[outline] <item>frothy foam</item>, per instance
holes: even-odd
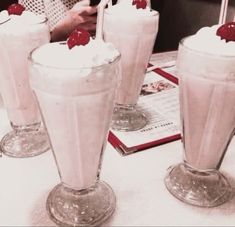
[[[38,49],[33,52],[32,57],[33,61],[40,64],[52,67],[65,68],[91,67],[95,67],[112,62],[119,56],[119,53],[114,47],[111,43],[106,43],[101,40],[95,40],[91,38],[89,43],[84,46],[76,46],[71,49],[69,49],[65,42],[57,42],[43,45],[42,47]]]
[[[43,24],[47,20],[46,17],[45,17],[41,15],[37,15],[32,12],[28,11],[22,11],[24,12],[20,15],[9,15],[7,11],[5,10],[0,12],[0,18],[1,32],[3,32],[6,34],[20,35],[20,34],[24,33],[27,27],[33,25],[31,26]]]
[[[30,24],[37,24],[45,22],[46,18],[45,17],[41,15],[37,15],[32,12],[28,11],[22,11],[24,12],[20,15],[10,15],[10,18],[14,20],[18,20],[16,21],[27,25]]]
[[[211,54],[215,54],[233,56],[235,55],[235,42],[231,41],[227,42],[223,39],[220,37],[216,35],[217,30],[219,27],[219,25],[215,25],[211,27],[204,27],[202,28],[194,35],[185,39],[184,44],[186,46],[191,49],[204,52]]]
[[[124,17],[133,17],[133,15],[136,16],[152,16],[157,14],[157,12],[152,10],[151,8],[147,6],[145,9],[137,9],[135,5],[132,5],[132,1],[128,0],[130,1],[121,1],[121,2],[117,4],[107,8],[106,11],[106,12],[120,16],[121,15]]]

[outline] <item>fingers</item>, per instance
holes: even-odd
[[[78,17],[77,20],[74,20],[73,23],[61,23],[63,22],[58,23],[51,33],[51,41],[57,41],[66,40],[70,33],[77,27],[83,28],[91,33],[91,35],[94,35],[96,27],[96,21],[93,17],[89,16],[85,17]]]
[[[96,17],[91,16],[77,15],[75,16],[74,14],[72,24],[80,25],[78,24],[83,23],[87,23],[85,22],[92,23],[96,23]]]
[[[58,22],[56,26],[53,30],[51,34],[51,40],[53,41],[57,41],[65,39],[77,26],[81,27],[87,30],[92,32],[94,35],[95,27],[96,29],[96,24],[97,16],[96,18],[97,7],[95,6],[89,6],[90,1],[88,0],[84,0],[77,3],[76,3],[72,9],[68,11],[66,16],[65,17],[65,18]]]
[[[72,8],[72,9],[79,8],[81,6],[89,6],[90,4],[90,0],[84,0],[77,2]]]
[[[81,13],[89,15],[95,14],[97,11],[97,7],[95,6],[79,6],[75,7],[76,5],[72,8],[72,9],[68,11],[68,14],[75,14],[73,13],[81,14]]]
[[[80,24],[79,27],[84,29],[88,31],[88,33],[89,31],[92,36],[95,32],[96,28],[96,24],[88,23],[82,23],[84,24]]]

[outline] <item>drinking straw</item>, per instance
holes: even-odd
[[[109,2],[111,0],[101,0],[97,7],[97,17],[96,32],[96,39],[103,39],[103,23],[104,13],[104,9]]]
[[[112,4],[112,0],[108,2],[108,7],[110,7],[114,4]]]
[[[230,0],[222,0],[221,4],[220,13],[219,20],[219,24],[224,24],[226,21],[227,12],[228,8],[228,1]]]

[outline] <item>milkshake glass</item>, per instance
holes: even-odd
[[[148,6],[151,8],[151,0],[146,0]],[[125,0],[117,0],[117,3],[120,3],[122,1],[127,1]]]
[[[117,65],[119,58],[119,54],[111,44],[91,40],[89,44],[85,46],[77,46],[70,50],[65,43],[55,43],[47,44],[34,51],[31,56],[31,85],[36,94],[45,124],[47,128],[51,144],[61,181],[51,192],[47,200],[47,210],[51,219],[59,225],[74,226],[98,225],[111,216],[114,211],[116,202],[114,193],[110,187],[104,182],[99,180],[103,153],[105,149],[113,109],[116,90],[118,82]]]
[[[19,16],[17,15],[8,15],[7,11],[3,11],[0,13],[2,19],[5,15],[5,21],[0,24],[0,81],[1,79],[0,89],[3,100],[13,131],[4,136],[1,142],[1,149],[6,155],[14,157],[31,157],[45,152],[49,147],[47,136],[47,134],[42,125],[38,106],[31,90],[29,83],[28,58],[30,51],[42,44],[49,42],[50,38],[49,29],[47,25],[47,21],[45,17],[37,16],[31,12],[25,11]]]
[[[219,169],[230,141],[234,134],[235,122],[235,42],[226,42],[216,35],[217,26],[201,29],[196,35],[185,38],[180,42],[177,61],[177,68],[179,77],[181,121],[182,125],[182,139],[184,151],[184,162],[170,168],[165,180],[166,187],[175,197],[186,203],[198,206],[207,207],[217,206],[229,200],[231,195],[231,187],[226,177],[219,172]]]
[[[111,126],[114,130],[129,131],[137,130],[144,127],[148,121],[143,113],[136,108],[136,106],[144,79],[148,63],[151,55],[158,30],[159,13],[151,9],[148,6],[144,9],[137,9],[135,5],[132,5],[132,1],[123,1],[104,10],[104,38],[105,40],[114,44],[121,54],[121,58],[119,66],[120,69],[121,81],[115,102],[116,102],[113,115],[112,124]]]

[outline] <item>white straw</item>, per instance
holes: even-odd
[[[219,24],[224,24],[226,21],[228,6],[228,1],[230,0],[222,0],[221,4],[220,13],[219,20]]]
[[[110,2],[109,0],[108,7],[110,7],[114,4],[112,4],[112,0]]]
[[[101,0],[97,7],[97,17],[96,32],[96,39],[103,39],[103,23],[104,13],[104,9],[109,2],[111,0]]]

